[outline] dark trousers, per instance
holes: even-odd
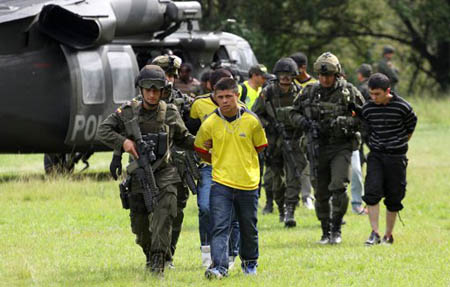
[[[171,252],[171,256],[173,256],[175,252],[177,243],[181,232],[183,220],[184,220],[184,209],[186,206],[189,195],[189,191],[187,187],[185,187],[181,182],[176,184],[177,192],[177,214],[175,218],[173,220],[172,229]],[[171,257],[166,259],[171,260]]]
[[[240,245],[239,254],[243,265],[252,262],[256,262],[259,256],[258,245],[257,215],[258,195],[258,189],[252,190],[241,190],[232,188],[213,181],[210,197],[210,216],[212,227],[211,251],[213,266],[226,273],[228,269],[228,245],[231,229],[231,224],[233,217],[233,205],[239,223],[240,233]]]
[[[367,161],[367,173],[365,181],[365,194],[362,199],[369,205],[376,205],[383,197],[385,198],[384,203],[389,211],[394,212],[402,210],[403,206],[401,202],[405,196],[406,188],[406,172],[408,160],[406,155],[393,155],[377,152],[370,152]]]

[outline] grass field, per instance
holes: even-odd
[[[260,255],[257,277],[245,277],[236,266],[225,280],[209,282],[204,278],[200,258],[196,198],[191,196],[185,211],[186,216],[175,259],[176,270],[167,270],[163,279],[148,275],[144,267],[144,256],[135,242],[129,226],[128,212],[121,209],[116,182],[110,180],[107,171],[111,153],[98,153],[92,157],[90,170],[82,173],[76,172],[71,176],[52,178],[44,177],[42,155],[0,155],[0,286],[241,286],[450,286],[450,147],[450,100],[426,101],[417,99],[411,101],[419,117],[419,124],[410,144],[407,194],[401,214],[404,224],[397,222],[394,246],[363,247],[370,230],[367,217],[348,213],[345,218],[347,223],[343,228],[343,243],[338,246],[320,246],[315,243],[321,235],[319,224],[313,212],[300,208],[296,214],[298,227],[288,230],[278,223],[278,214],[259,216],[259,233]],[[384,219],[380,228],[384,231]],[[260,206],[265,203],[261,197]]]

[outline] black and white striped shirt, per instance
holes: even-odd
[[[406,154],[408,147],[408,135],[413,133],[417,122],[417,117],[409,103],[391,91],[393,97],[387,105],[378,105],[371,101],[366,102],[363,107],[361,113],[368,130],[368,141],[367,143],[371,151],[377,151],[392,154]]]

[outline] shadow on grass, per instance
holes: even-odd
[[[113,179],[108,172],[87,172],[85,173],[65,174],[53,175],[55,174],[50,175],[42,174],[25,174],[27,175],[19,174],[14,174],[0,175],[0,183],[17,182],[42,181],[50,181],[54,180],[65,179],[75,181],[83,181],[88,179],[101,182],[104,181],[109,181]]]

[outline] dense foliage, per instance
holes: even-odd
[[[334,1],[320,0],[296,0],[274,1],[249,0],[245,1],[233,0],[224,1],[212,0],[201,0],[203,11],[203,27],[210,29],[223,29],[241,35],[250,42],[260,62],[271,66],[280,57],[302,50],[309,56],[311,64],[318,55],[327,50],[331,51],[339,57],[349,78],[354,81],[354,71],[362,63],[374,63],[380,58],[382,49],[385,44],[392,44],[397,50],[394,62],[401,70],[400,92],[419,94],[432,92],[436,95],[444,95],[443,91],[449,91],[450,84],[450,0],[338,0]],[[227,18],[237,19],[237,24],[225,25]]]

